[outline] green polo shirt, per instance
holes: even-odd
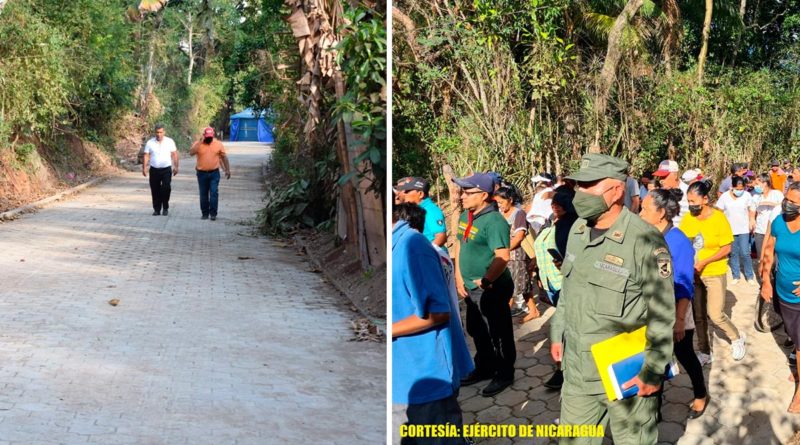
[[[459,266],[462,278],[468,290],[474,290],[478,286],[473,282],[482,278],[485,274],[495,257],[495,249],[510,248],[510,227],[507,221],[497,210],[495,206],[491,205],[475,215],[471,229],[465,240],[465,233],[468,223],[468,210],[462,213],[459,220],[458,236],[459,246]],[[506,268],[498,279],[511,279],[510,271]]]

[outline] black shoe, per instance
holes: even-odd
[[[208,215],[202,215],[201,219],[203,220],[207,220],[209,218]]]
[[[158,211],[154,211],[152,214],[152,216],[159,216],[160,214],[160,212]]]
[[[792,349],[794,346],[794,344],[790,337],[789,339],[788,337],[785,341],[784,340],[783,347],[787,349]]]
[[[461,386],[468,386],[472,385],[481,381],[488,380],[493,377],[490,375],[481,374],[475,371],[474,371],[469,374],[461,379]]]
[[[559,390],[562,388],[563,382],[563,370],[557,370],[549,380],[542,385],[550,389]]]
[[[489,384],[480,394],[485,397],[490,397],[498,394],[513,383],[513,379],[504,379],[494,378]]]
[[[211,221],[215,221],[217,218],[217,216],[215,215],[211,215],[210,217]]]
[[[168,216],[169,213],[167,209],[164,209],[161,214],[164,216]]]

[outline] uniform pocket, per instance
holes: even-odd
[[[596,296],[595,303],[595,310],[599,314],[621,318],[625,303],[625,292],[627,284],[627,277],[608,272],[594,271],[593,276],[589,277],[588,280]]]
[[[571,273],[574,267],[574,263],[571,261],[565,261],[564,263],[563,261],[560,271],[563,277],[568,277]]]

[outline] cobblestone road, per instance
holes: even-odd
[[[800,416],[785,413],[796,386],[788,379],[790,372],[787,361],[789,351],[781,347],[785,339],[782,328],[772,334],[762,334],[753,329],[753,310],[757,289],[743,282],[728,289],[726,311],[736,326],[748,336],[748,355],[739,363],[730,358],[730,345],[719,330],[715,330],[713,345],[714,361],[704,369],[710,397],[709,407],[703,416],[694,420],[687,420],[688,406],[693,397],[690,380],[684,373],[666,384],[662,423],[659,427],[659,442],[665,444],[696,445],[726,444],[769,445],[785,444],[800,427]],[[517,346],[516,379],[511,388],[492,398],[482,397],[478,392],[489,382],[484,382],[461,389],[460,398],[465,423],[551,424],[559,416],[560,408],[559,392],[547,389],[541,384],[549,379],[553,371],[553,363],[549,355],[548,322],[554,311],[550,308],[539,319],[515,327]],[[495,439],[476,440],[480,444],[543,444],[556,442],[540,438]]]
[[[152,216],[147,180],[138,173],[128,173],[69,200],[0,227],[0,444],[306,444],[376,444],[385,441],[385,345],[349,342],[351,312],[343,305],[341,296],[309,269],[303,258],[267,238],[253,237],[245,224],[261,204],[260,167],[268,152],[262,145],[228,144],[234,179],[221,181],[219,220],[201,222],[193,159],[182,159],[181,173],[174,179],[170,216]],[[116,297],[121,302],[115,308],[106,302]]]

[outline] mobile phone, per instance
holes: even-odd
[[[554,261],[559,262],[563,262],[563,257],[558,250],[551,248],[546,251],[550,254]]]

